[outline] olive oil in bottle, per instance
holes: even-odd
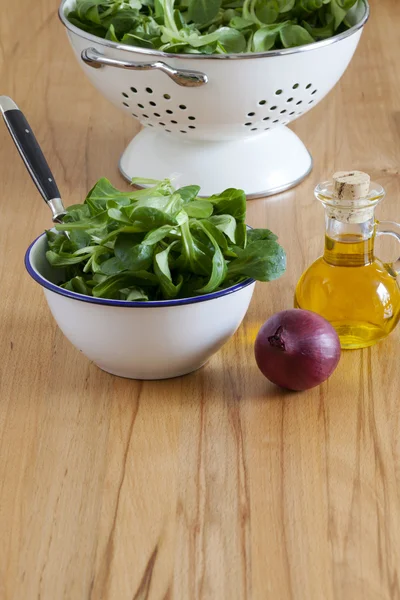
[[[338,333],[342,348],[351,349],[368,347],[383,339],[393,331],[400,318],[400,288],[396,279],[400,265],[385,264],[374,255],[374,243],[377,236],[385,234],[395,236],[400,242],[400,225],[390,222],[379,222],[375,220],[375,208],[386,194],[381,186],[374,184],[370,187],[370,179],[367,174],[355,171],[335,174],[332,182],[320,184],[315,191],[316,197],[324,205],[326,222],[325,253],[305,271],[298,283],[295,295],[295,306],[316,312],[329,320]]]

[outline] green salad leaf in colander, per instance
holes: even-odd
[[[270,50],[294,47],[329,38],[348,29],[351,25],[348,19],[349,11],[362,0],[77,0],[75,9],[68,14],[69,21],[81,29],[92,34],[115,42],[173,53],[214,54],[264,52]]]
[[[242,190],[230,189],[206,199],[198,198],[200,187],[188,186],[175,190],[169,180],[161,181],[134,179],[134,183],[151,186],[144,189],[121,192],[114,188],[108,180],[103,178],[90,191],[84,203],[70,206],[62,223],[47,233],[48,249],[46,255],[48,262],[55,268],[60,268],[60,286],[68,290],[95,297],[133,301],[149,301],[191,297],[216,292],[251,278],[261,281],[269,281],[279,278],[286,270],[286,256],[275,235],[267,229],[247,230],[245,223],[246,211],[246,197]]]

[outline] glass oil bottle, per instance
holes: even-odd
[[[333,182],[326,182],[318,185],[315,191],[316,198],[324,205],[326,226],[324,254],[305,271],[298,283],[295,294],[295,307],[314,311],[326,318],[337,331],[343,349],[353,349],[371,346],[391,333],[400,319],[400,288],[396,279],[400,272],[400,260],[395,264],[385,264],[374,255],[374,245],[376,237],[382,235],[393,235],[400,243],[400,225],[392,222],[379,222],[375,220],[375,207],[385,198],[385,192],[381,186],[371,183],[368,175],[358,171],[336,173],[333,177]]]

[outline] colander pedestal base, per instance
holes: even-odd
[[[281,192],[297,185],[309,174],[312,168],[312,158],[303,143],[291,130],[284,126],[279,126],[263,134],[244,139],[214,142],[198,140],[184,140],[145,128],[132,140],[120,160],[120,170],[124,177],[130,181],[134,177],[161,179],[175,177],[177,186],[196,184],[201,186],[201,196],[206,197],[232,187],[244,189],[248,198],[263,197]]]

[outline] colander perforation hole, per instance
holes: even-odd
[[[271,97],[258,99],[257,106],[258,110],[253,109],[249,105],[247,115],[243,119],[243,123],[245,127],[249,127],[251,131],[272,129],[277,124],[286,125],[298,116],[302,115],[305,111],[310,109],[315,100],[314,96],[319,91],[312,82],[303,81],[295,81],[287,87],[276,89],[274,93],[276,105]],[[269,114],[271,116],[263,116]]]
[[[245,113],[242,126],[246,127],[252,132],[258,132],[267,131],[279,124],[285,125],[311,108],[318,90],[313,83],[305,81],[300,83],[295,80],[293,84],[276,89],[274,94],[277,104],[273,104],[273,98],[268,96],[260,99],[253,105],[248,107],[249,112]],[[178,104],[169,93],[162,93],[159,97],[157,91],[150,87],[140,88],[131,87],[126,91],[121,92],[121,102],[124,107],[132,109],[135,105],[140,109],[139,113],[131,112],[132,116],[137,119],[150,120],[146,125],[152,127],[159,125],[168,133],[178,132],[186,135],[197,128],[193,123],[197,118],[189,113],[190,107],[185,104]],[[141,100],[137,104],[133,101],[132,94],[138,94],[136,101]],[[163,101],[174,104],[168,109],[166,105],[162,106]],[[187,111],[183,118],[179,117],[180,111]],[[154,94],[154,99],[146,97],[146,94]],[[156,108],[160,112],[150,112]],[[146,107],[149,112],[145,115]],[[276,114],[267,116],[271,112]],[[165,123],[160,121],[164,117]],[[179,125],[186,128],[179,129]],[[304,90],[308,91],[307,95]]]

